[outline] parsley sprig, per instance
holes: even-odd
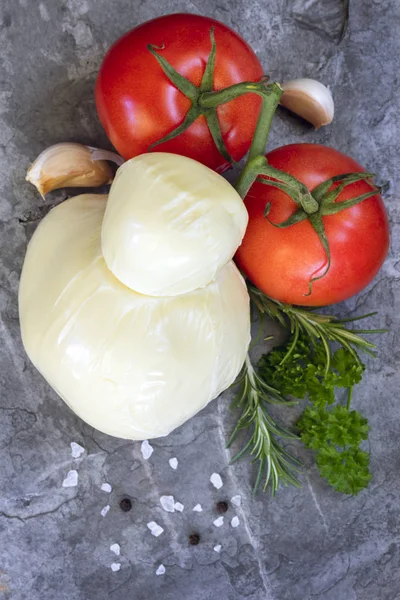
[[[373,315],[374,313],[355,318],[341,319],[307,309],[295,307],[271,300],[250,284],[249,288],[250,296],[261,317],[268,315],[279,322],[290,331],[289,338],[284,345],[263,356],[255,369],[248,358],[239,382],[240,388],[233,405],[242,409],[242,414],[229,442],[229,446],[243,428],[252,428],[251,438],[233,460],[238,460],[248,449],[258,463],[258,472],[255,485],[257,489],[265,473],[264,490],[270,483],[273,495],[281,483],[299,485],[297,475],[301,467],[300,463],[281,445],[277,438],[290,439],[297,437],[274,420],[269,413],[269,404],[292,405],[296,400],[287,401],[288,397],[296,399],[308,398],[309,403],[297,423],[301,439],[305,446],[316,452],[316,463],[321,474],[335,490],[348,494],[356,494],[367,485],[371,478],[369,470],[369,454],[360,448],[360,444],[367,439],[369,428],[367,420],[357,411],[350,409],[353,387],[360,382],[365,368],[357,352],[361,350],[373,355],[375,345],[361,336],[386,331],[381,329],[358,329],[348,328],[348,324]],[[347,399],[344,404],[336,398],[341,387],[347,389]]]
[[[357,411],[349,409],[353,386],[360,382],[365,368],[358,355],[341,346],[331,355],[329,371],[326,371],[327,358],[324,346],[319,342],[311,343],[306,334],[300,333],[294,350],[292,341],[262,357],[258,367],[261,378],[267,380],[280,389],[283,394],[294,395],[300,399],[307,397],[310,403],[304,411],[297,424],[303,444],[316,452],[316,462],[321,474],[335,490],[348,494],[356,494],[367,485],[371,477],[368,469],[369,455],[359,448],[361,442],[367,439],[369,429],[367,420]],[[336,393],[339,388],[348,388],[347,401],[345,405],[336,402]]]

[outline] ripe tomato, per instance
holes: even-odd
[[[281,223],[294,213],[297,207],[291,198],[281,190],[256,182],[244,200],[249,213],[249,223],[243,242],[236,255],[238,265],[255,285],[271,298],[287,303],[308,306],[322,306],[342,301],[357,293],[370,283],[379,270],[387,254],[389,242],[388,220],[381,196],[376,194],[356,205],[329,216],[322,217],[329,243],[331,256],[331,266],[326,275],[312,284],[312,293],[307,296],[310,279],[322,275],[327,265],[327,256],[315,231],[307,220],[283,229],[275,228],[264,216],[265,204],[272,203],[268,217],[272,223]],[[364,171],[362,167],[351,158],[329,147],[311,144],[292,144],[275,149],[267,155],[269,164],[294,176],[312,191],[318,185],[336,175]],[[365,181],[359,181],[344,188],[335,202],[348,200],[371,190],[371,186]]]
[[[149,44],[162,47],[159,53],[182,75],[199,87],[211,49],[210,30],[214,27],[216,46],[216,56],[213,83],[214,90],[219,90],[243,81],[259,81],[263,74],[262,66],[251,48],[239,35],[223,24],[213,19],[191,14],[172,14],[149,21],[133,29],[117,41],[108,52],[102,64],[97,80],[95,93],[97,110],[101,122],[109,138],[119,153],[127,159],[148,151],[149,146],[164,137],[181,124],[192,102],[170,82],[155,58],[147,48]],[[221,130],[229,154],[236,160],[240,160],[249,149],[260,108],[261,98],[253,94],[247,94],[218,107],[217,112]],[[190,157],[222,173],[230,164],[218,151],[212,138],[204,116],[200,116],[187,130],[178,137],[157,146],[154,150],[175,153]]]

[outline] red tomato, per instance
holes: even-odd
[[[352,207],[333,215],[322,217],[329,242],[331,255],[331,267],[323,278],[313,282],[311,295],[307,295],[311,279],[323,273],[327,265],[327,258],[317,234],[307,220],[280,230],[273,226],[264,216],[265,205],[270,201],[271,207],[268,217],[272,223],[281,223],[294,213],[297,207],[291,198],[280,190],[257,182],[253,186],[244,200],[249,213],[249,223],[243,242],[236,255],[238,265],[255,285],[268,296],[285,303],[309,306],[323,306],[342,301],[357,293],[370,283],[381,267],[387,254],[389,242],[389,230],[387,217],[381,196],[377,194]],[[318,185],[336,175],[364,171],[362,167],[351,158],[329,147],[311,144],[292,144],[275,149],[267,155],[269,164],[294,176],[312,191]],[[369,191],[372,187],[363,180],[346,186],[335,202],[348,200]]]
[[[148,147],[175,129],[183,120],[192,103],[169,80],[154,57],[146,47],[150,44],[166,47],[159,52],[178,72],[199,87],[211,48],[210,33],[211,27],[215,27],[216,55],[213,86],[216,91],[243,81],[259,81],[263,74],[263,69],[253,50],[239,35],[223,24],[213,19],[191,14],[172,14],[149,21],[133,29],[117,41],[108,52],[102,64],[96,84],[96,105],[100,120],[109,138],[119,153],[127,159],[148,151]],[[230,155],[236,160],[240,160],[249,149],[260,108],[261,98],[253,94],[247,94],[218,107],[217,112],[224,141]],[[185,132],[175,139],[157,146],[154,150],[174,153],[188,156],[220,172],[230,165],[217,150],[204,117],[200,116]]]

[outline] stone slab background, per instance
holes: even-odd
[[[396,600],[400,598],[400,443],[400,390],[398,329],[400,309],[399,208],[398,192],[399,130],[398,57],[400,53],[400,4],[398,0],[325,0],[159,0],[0,0],[0,552],[0,600],[154,600]],[[332,89],[337,109],[334,124],[317,132],[281,110],[275,120],[269,147],[302,140],[325,143],[353,156],[389,187],[385,195],[392,228],[392,244],[385,266],[366,291],[335,309],[337,315],[380,311],[369,325],[390,328],[390,333],[378,339],[379,357],[367,361],[368,371],[353,403],[369,416],[373,480],[369,488],[354,498],[335,494],[319,477],[310,454],[298,450],[306,465],[302,489],[281,489],[274,500],[268,493],[251,498],[252,468],[247,460],[231,467],[224,446],[233,424],[227,393],[167,438],[153,441],[154,454],[144,461],[138,444],[100,435],[73,415],[30,364],[20,342],[17,300],[18,282],[26,245],[36,225],[51,206],[67,197],[68,191],[53,193],[45,204],[24,180],[26,169],[39,152],[52,143],[68,140],[108,146],[94,109],[93,86],[102,57],[112,42],[129,28],[157,15],[186,10],[216,17],[239,31],[255,49],[270,76],[280,80],[306,75],[319,79]],[[241,508],[230,506],[223,528],[213,526],[215,501],[231,498],[235,493],[242,496]],[[171,493],[186,506],[182,513],[169,514],[160,509],[159,496]],[[71,468],[79,473],[78,486],[66,488],[61,485]],[[155,539],[145,525],[154,519],[165,531]],[[220,473],[225,484],[218,492],[208,480],[213,472]],[[126,495],[133,500],[132,511],[123,513],[118,502]],[[72,458],[70,442],[79,443],[86,451],[77,459]],[[201,533],[201,544],[189,547],[187,539],[192,530]],[[113,542],[121,546],[120,558],[109,551]],[[237,513],[241,523],[235,530],[228,522]],[[171,456],[179,458],[176,472],[168,466]],[[167,569],[162,577],[154,573],[161,562]],[[103,482],[111,483],[112,493],[100,490]],[[200,514],[191,510],[198,502],[204,507]],[[111,571],[113,561],[122,564],[118,572]],[[111,508],[104,518],[100,512],[107,504]],[[342,35],[347,9],[349,25]],[[223,545],[220,554],[213,550],[215,544]]]

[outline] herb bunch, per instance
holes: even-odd
[[[375,345],[360,336],[386,331],[349,328],[348,324],[370,316],[374,313],[355,318],[343,319],[284,304],[270,299],[250,284],[249,288],[250,296],[262,319],[267,314],[289,330],[289,337],[285,343],[262,357],[255,369],[248,358],[239,382],[239,391],[232,405],[241,408],[242,414],[228,444],[232,443],[241,429],[252,427],[251,438],[233,460],[240,458],[246,451],[250,451],[258,465],[258,473],[255,485],[256,490],[265,473],[264,489],[271,483],[272,494],[276,493],[279,483],[300,485],[297,475],[302,465],[280,443],[277,438],[287,439],[299,437],[276,422],[269,413],[269,404],[292,405],[307,397],[308,404],[297,423],[300,437],[305,446],[316,452],[316,463],[320,473],[334,489],[342,493],[354,495],[367,486],[371,478],[368,453],[360,448],[360,444],[367,439],[369,428],[367,419],[358,411],[351,409],[352,390],[361,380],[365,367],[357,351],[362,350],[373,355]]]

